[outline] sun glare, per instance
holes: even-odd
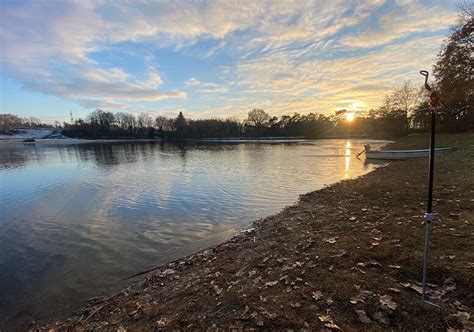
[[[348,122],[352,122],[355,118],[355,114],[353,113],[346,113],[345,115],[346,119]]]

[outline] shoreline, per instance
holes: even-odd
[[[23,139],[0,139],[0,146],[5,145],[28,144],[28,145],[37,144],[54,144],[58,145],[75,144],[97,143],[146,142],[169,143],[197,142],[198,143],[279,143],[298,143],[325,140],[346,139],[360,139],[378,141],[384,141],[393,142],[394,138],[364,137],[325,137],[319,138],[289,137],[237,137],[235,138],[194,138],[174,139],[152,138],[104,138],[100,139],[66,138],[44,138],[36,139],[35,142],[24,142]]]
[[[75,144],[80,144],[103,143],[140,142],[158,142],[160,143],[165,141],[161,139],[77,139],[73,138],[61,139],[50,139],[46,138],[44,139],[38,139],[34,142],[24,142],[21,140],[0,140],[0,145],[9,145],[26,144],[30,145],[35,144],[41,145],[52,144],[58,145]]]
[[[456,243],[443,243],[443,253],[438,246],[432,249],[432,256],[438,255],[438,260],[433,259],[430,295],[451,303],[440,311],[422,306],[419,298],[418,289],[424,192],[425,159],[393,163],[356,179],[342,181],[317,191],[301,195],[299,201],[274,215],[254,221],[249,229],[242,231],[228,241],[161,266],[149,274],[144,280],[135,282],[124,290],[107,298],[95,299],[67,320],[50,324],[52,328],[105,329],[129,328],[198,329],[219,327],[228,328],[317,328],[353,328],[438,329],[470,327],[469,314],[473,315],[473,287],[469,282],[469,264],[474,261],[472,250],[454,264],[446,257],[453,256],[463,241],[468,241],[474,222],[467,212],[473,210],[474,192],[467,190],[466,206],[454,212],[441,210],[444,201],[438,200],[435,208],[439,213],[439,220],[456,220],[460,210],[462,222],[440,229],[450,234],[452,228],[460,235]],[[448,156],[438,157],[439,186],[450,186],[449,182],[460,182],[459,178],[443,177],[443,171],[459,172],[472,161],[473,153],[466,159],[462,154],[464,147],[453,154],[459,161],[452,167]],[[433,243],[443,241],[439,233],[433,233]],[[448,264],[453,265],[456,271],[445,271]],[[418,314],[427,315],[427,319],[416,320]],[[458,286],[464,293],[456,291]]]

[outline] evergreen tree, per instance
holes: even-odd
[[[180,111],[177,118],[176,117],[175,124],[177,137],[183,138],[181,137],[186,137],[187,131],[187,122],[182,112]]]

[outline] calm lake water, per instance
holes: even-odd
[[[124,277],[191,253],[227,239],[256,219],[276,212],[297,200],[299,195],[338,181],[359,176],[372,170],[376,165],[366,164],[354,157],[368,141],[375,148],[384,145],[384,141],[352,140],[318,140],[293,143],[199,144],[180,146],[168,144],[137,142],[74,144],[1,144],[0,150],[0,328],[24,327],[27,322],[70,313],[88,298],[110,292],[125,285]]]

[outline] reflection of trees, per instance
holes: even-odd
[[[45,160],[45,156],[38,152],[34,145],[26,145],[28,146],[3,147],[0,151],[0,169],[4,169],[17,168],[24,167],[28,163],[32,161],[41,162]]]
[[[116,166],[120,164],[133,163],[137,162],[144,153],[145,147],[140,145],[147,145],[143,143],[93,143],[89,144],[70,145],[66,148],[68,153],[81,162],[86,163],[93,162],[98,166],[107,168]]]
[[[184,162],[186,159],[186,154],[187,146],[185,142],[183,141],[178,141],[174,143],[173,142],[174,152],[175,150]]]
[[[191,141],[187,142],[183,141],[178,141],[171,143],[164,144],[160,144],[162,153],[163,152],[177,153],[181,158],[184,162],[186,160],[189,150],[194,150],[214,152],[218,153],[219,152],[236,150],[240,148],[245,143],[239,142],[227,142],[224,140],[222,141],[213,141],[205,142]],[[259,144],[255,145],[259,147],[260,149]]]
[[[12,152],[8,152],[0,154],[0,169],[5,169],[22,167],[28,162],[28,158],[27,155],[19,153]]]
[[[67,146],[68,154],[80,161],[86,163],[94,162],[99,167],[109,168],[117,166],[121,164],[134,163],[143,160],[154,158],[156,153],[159,151],[177,155],[185,159],[186,149],[184,144],[177,149],[170,145],[165,143],[133,142],[116,142],[112,143],[108,143],[97,143],[74,145]]]
[[[217,153],[239,149],[241,144],[233,143],[235,144],[221,142],[211,143],[192,143],[183,141],[174,143],[126,142],[89,143],[65,145],[39,145],[7,147],[0,149],[0,169],[4,169],[22,167],[31,162],[46,162],[54,158],[59,158],[63,162],[73,162],[77,161],[82,164],[93,163],[99,167],[106,168],[112,168],[121,164],[135,163],[142,160],[147,160],[154,158],[178,157],[185,163],[189,150],[194,150],[207,151]],[[257,149],[262,147],[256,145]]]
[[[98,145],[95,144],[91,146],[95,162],[99,166],[113,166],[118,164],[127,162],[125,158],[122,158],[123,156],[122,152],[124,147],[117,148],[110,144]]]

